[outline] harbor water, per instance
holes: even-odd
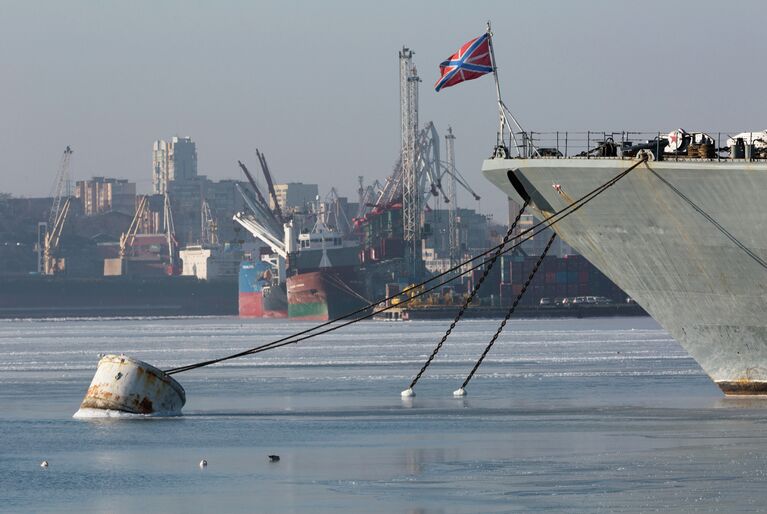
[[[230,318],[0,321],[0,512],[350,512],[459,513],[498,512],[748,512],[764,510],[767,497],[767,399],[727,399],[676,342],[650,318],[513,320],[461,398],[451,397],[494,332],[498,321],[469,319],[459,325],[409,399],[399,397],[448,326],[447,321],[365,322],[300,344],[176,375],[188,395],[183,417],[157,418],[125,415],[84,420],[73,418],[95,371],[100,354],[123,353],[165,369],[227,354],[282,337],[312,324]],[[279,462],[270,462],[267,455],[280,455]]]

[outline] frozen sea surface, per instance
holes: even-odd
[[[447,322],[364,322],[316,340],[177,375],[189,398],[181,418],[73,420],[101,353],[123,352],[165,369],[255,346],[310,326],[306,324],[230,318],[170,319],[0,321],[0,512],[373,512],[440,513],[521,512],[750,512],[767,510],[767,401],[726,399],[678,345],[649,318],[514,320],[491,352],[462,399],[451,398],[496,328],[496,321],[461,322],[408,402],[399,397],[447,327]],[[267,461],[270,454],[281,455],[278,463]],[[47,470],[38,467],[43,458],[51,464]],[[197,467],[202,458],[208,461],[207,469]]]

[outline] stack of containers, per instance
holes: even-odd
[[[538,304],[541,298],[559,298],[581,296],[603,296],[620,302],[625,297],[625,293],[583,257],[579,255],[569,255],[562,257],[546,256],[521,302],[526,305]],[[504,256],[501,261],[500,284],[500,297],[502,305],[510,305],[519,293],[538,260],[538,256]]]

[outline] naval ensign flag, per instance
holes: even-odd
[[[464,81],[472,80],[494,71],[490,47],[490,34],[486,33],[464,44],[459,50],[439,65],[441,77],[434,86],[437,92],[446,87],[452,86]]]

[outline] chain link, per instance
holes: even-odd
[[[479,289],[486,278],[511,237],[530,200],[526,200],[514,220],[504,237],[503,242],[498,248],[488,263],[479,281],[475,285],[451,324],[444,335],[420,370],[410,384],[408,389],[412,389],[415,386],[438,353],[456,325],[463,315],[465,311],[473,300]]]

